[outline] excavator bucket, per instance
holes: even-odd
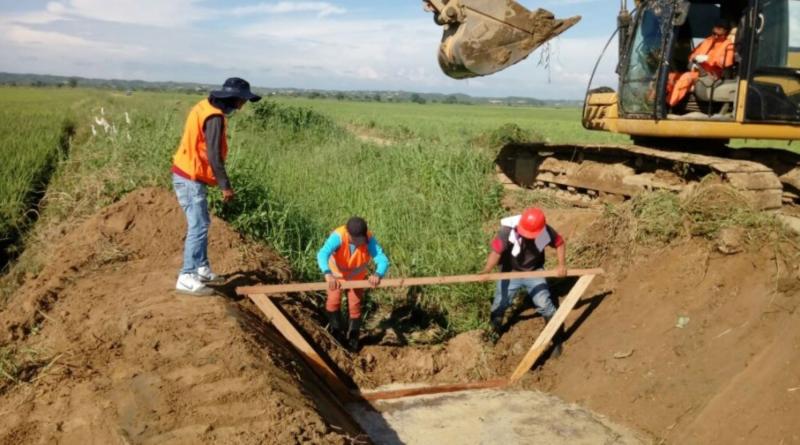
[[[532,12],[513,0],[425,0],[427,9],[434,12],[436,22],[445,27],[438,57],[440,66],[446,75],[458,79],[489,75],[504,69],[521,61],[540,46],[568,29],[580,20],[579,16],[566,19],[556,19],[551,12],[541,9]]]

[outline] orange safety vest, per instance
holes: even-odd
[[[372,258],[368,250],[368,244],[372,236],[371,232],[367,233],[368,242],[360,246],[351,253],[350,248],[350,236],[345,226],[341,226],[334,230],[340,237],[341,241],[341,245],[334,253],[329,260],[329,266],[333,275],[338,278],[342,278],[345,280],[364,280],[367,276],[367,266]]]
[[[228,149],[226,137],[227,120],[223,112],[211,104],[208,99],[204,99],[193,107],[187,118],[182,139],[173,159],[173,166],[189,176],[191,180],[198,181],[213,186],[218,184],[208,159],[207,148],[204,131],[204,124],[209,117],[218,115],[223,117],[223,127],[221,137],[221,160],[225,161]]]
[[[693,60],[697,55],[708,55],[708,60],[700,64],[705,71],[716,78],[720,78],[725,68],[731,67],[734,63],[735,52],[733,43],[727,38],[718,42],[715,37],[712,36],[705,39],[691,54],[689,60]],[[683,73],[669,73],[667,88],[668,104],[673,107],[682,101],[692,88],[699,77],[699,72],[694,71]]]
[[[700,65],[708,73],[713,75],[718,78],[722,76],[722,71],[726,68],[731,67],[734,63],[734,58],[735,54],[734,45],[727,37],[719,41],[713,36],[707,38],[694,50],[690,56],[690,61],[699,55],[708,55],[708,60]]]

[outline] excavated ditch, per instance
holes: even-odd
[[[269,251],[246,242],[217,219],[212,222],[210,252],[215,268],[229,277],[220,291],[228,298],[191,298],[172,293],[183,241],[184,219],[170,191],[144,188],[70,229],[51,249],[43,269],[18,289],[0,314],[0,347],[26,374],[0,382],[0,443],[369,443],[365,430],[376,443],[430,443],[452,439],[489,444],[496,438],[528,444],[530,436],[548,438],[548,443],[646,442],[660,440],[670,443],[789,442],[800,434],[794,418],[799,411],[800,325],[796,309],[800,303],[797,262],[767,247],[724,256],[703,241],[690,240],[661,249],[641,249],[633,266],[602,265],[610,272],[591,287],[566,324],[569,337],[564,355],[542,362],[510,392],[478,391],[378,402],[372,410],[361,406],[343,407],[250,302],[234,297],[236,285],[283,282],[290,278],[285,262]],[[326,335],[311,301],[287,296],[280,305],[335,366],[363,390],[401,383],[426,384],[477,381],[508,374],[544,325],[531,309],[521,305],[512,318],[510,331],[493,347],[477,332],[465,333],[437,346],[394,346],[386,335],[371,339],[358,355],[346,353]],[[570,209],[547,213],[568,240],[587,229],[598,214],[590,210]],[[555,284],[556,293],[563,294],[570,284]],[[677,328],[676,319],[691,320]]]

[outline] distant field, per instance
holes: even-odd
[[[627,137],[602,132],[588,131],[581,126],[581,110],[577,108],[543,108],[482,105],[465,105],[398,103],[354,102],[327,100],[295,99],[279,98],[278,102],[309,107],[332,116],[339,122],[354,123],[367,127],[374,126],[386,128],[406,128],[416,135],[428,138],[433,137],[451,137],[466,140],[482,132],[495,129],[505,124],[514,123],[524,129],[535,131],[551,142],[558,143],[606,143],[627,141]]]

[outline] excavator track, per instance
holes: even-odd
[[[543,187],[562,190],[586,201],[597,198],[626,199],[649,190],[665,190],[680,193],[712,173],[742,192],[756,208],[766,210],[778,209],[785,205],[800,205],[800,155],[779,150],[759,149],[746,150],[725,148],[713,150],[671,151],[638,145],[581,145],[511,144],[502,149],[497,159],[497,164],[501,182],[526,187]]]

